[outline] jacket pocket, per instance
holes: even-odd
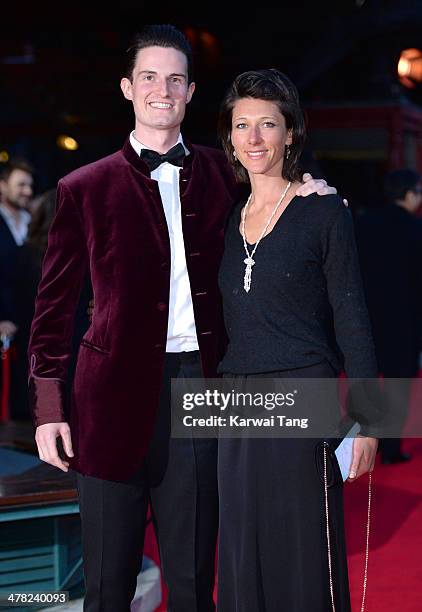
[[[108,355],[110,354],[110,350],[103,347],[97,344],[95,344],[83,338],[80,344],[86,348],[90,349],[90,350],[103,354]]]

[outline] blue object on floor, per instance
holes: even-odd
[[[20,451],[4,448],[0,448],[0,477],[12,476],[21,474],[27,470],[40,464],[41,462],[36,456]]]

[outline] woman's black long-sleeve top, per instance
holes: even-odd
[[[247,294],[243,287],[246,255],[239,227],[242,202],[235,207],[227,225],[225,239],[225,250],[220,269],[219,280],[223,301],[225,323],[229,341],[227,352],[220,365],[219,371],[237,374],[250,374],[293,369],[316,364],[326,359],[337,372],[344,368],[349,378],[377,378],[377,366],[369,319],[363,292],[351,214],[336,195],[321,197],[314,194],[306,197],[297,196],[292,199],[272,230],[258,245],[254,260],[251,288]]]

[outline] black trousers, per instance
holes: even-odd
[[[136,578],[141,566],[147,509],[150,502],[159,548],[163,576],[169,590],[167,612],[206,612],[214,610],[213,596],[218,519],[217,460],[217,440],[174,439],[170,437],[171,416],[170,409],[170,378],[198,378],[202,376],[198,351],[191,353],[167,354],[159,409],[154,433],[147,456],[140,471],[128,482],[114,482],[88,476],[77,475],[80,500],[86,592],[84,612],[128,612],[136,587]]]
[[[390,428],[390,433],[389,437],[382,438],[380,444],[382,460],[393,460],[401,454],[401,438],[395,436],[399,435],[405,424],[408,415],[411,390],[412,376],[410,372],[408,378],[401,378],[385,375],[383,390],[384,403],[386,418],[385,424],[387,433]]]
[[[218,452],[218,469],[220,504],[220,519],[218,569],[218,612],[330,612],[331,607],[325,524],[324,487],[316,466],[315,449],[320,440],[305,438],[258,438],[220,438]],[[343,484],[330,487],[328,492],[335,606],[337,612],[350,612],[350,604],[343,516]],[[255,375],[253,377],[286,378],[332,378],[336,374],[326,361],[315,365],[294,370]],[[234,376],[240,382],[247,377]]]

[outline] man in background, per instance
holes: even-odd
[[[13,341],[15,349],[7,354],[15,356],[10,362],[10,369],[6,367],[6,361],[2,362],[6,372],[10,371],[10,390],[7,381],[1,391],[3,401],[7,406],[11,418],[30,418],[26,410],[26,415],[21,411],[22,381],[19,373],[26,362],[26,349],[20,350],[18,340],[20,335],[19,330],[15,289],[17,258],[22,245],[26,239],[31,216],[29,209],[33,193],[33,171],[31,167],[25,160],[15,159],[0,168],[0,338],[2,350],[6,351]]]
[[[372,325],[379,369],[386,380],[384,386],[386,405],[392,437],[383,439],[381,445],[382,463],[387,464],[400,463],[410,459],[410,455],[402,451],[399,435],[407,415],[411,380],[418,373],[420,345],[422,326],[422,220],[414,216],[421,204],[422,198],[421,180],[418,173],[408,168],[387,173],[384,182],[385,205],[358,218],[356,228],[363,277]]]
[[[22,245],[26,238],[31,215],[28,211],[33,193],[33,171],[30,165],[24,160],[11,160],[0,172],[0,335],[13,338],[17,330],[14,314],[13,298],[15,263],[18,248]]]

